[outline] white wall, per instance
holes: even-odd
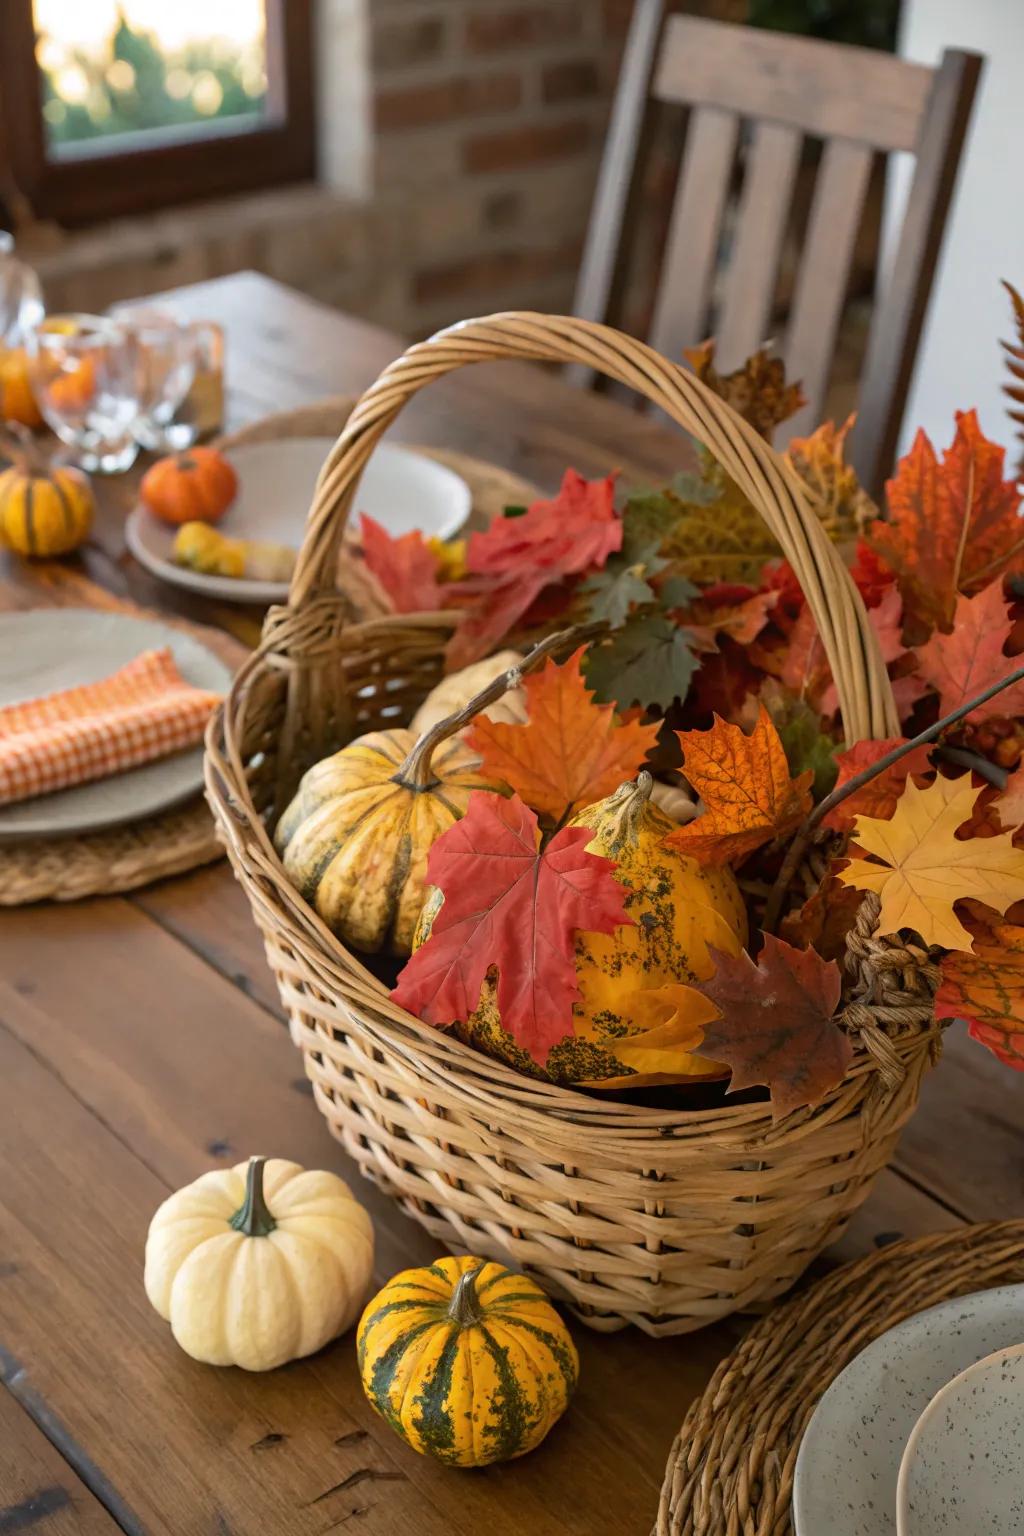
[[[954,409],[977,406],[983,430],[997,441],[1012,445],[1014,432],[999,388],[1005,376],[999,338],[1011,339],[1013,327],[1008,298],[999,281],[1004,277],[1024,292],[1024,0],[903,0],[901,52],[907,57],[933,66],[945,47],[958,46],[983,53],[987,58],[981,81],[903,427],[902,448],[908,447],[917,426],[922,426],[939,446],[952,438]],[[907,166],[894,171],[894,196],[899,198]]]

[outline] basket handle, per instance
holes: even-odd
[[[410,348],[381,374],[358,402],[320,472],[290,589],[289,608],[295,612],[325,589],[333,590],[344,528],[360,476],[375,446],[408,400],[426,384],[465,365],[501,359],[582,364],[638,391],[704,444],[761,515],[792,566],[815,619],[836,684],[847,742],[899,734],[897,711],[878,640],[852,578],[818,520],[794,471],[737,413],[688,370],[663,358],[652,348],[605,325],[574,318],[511,312],[461,322]]]

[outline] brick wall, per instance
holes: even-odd
[[[630,5],[629,0],[321,0],[320,110],[324,172],[335,188],[293,188],[127,221],[75,235],[38,259],[51,307],[87,309],[249,265],[330,302],[414,335],[467,315],[506,307],[569,308]]]

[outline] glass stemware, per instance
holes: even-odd
[[[171,316],[156,310],[137,310],[123,314],[118,321],[126,331],[135,369],[138,410],[133,429],[137,440],[145,447],[158,453],[190,445],[192,433],[184,441],[175,429],[175,418],[193,383],[199,355],[199,340],[191,327],[181,325]]]
[[[137,346],[123,327],[104,317],[87,315],[51,316],[28,334],[31,384],[43,417],[59,438],[72,449],[75,460],[87,470],[113,474],[129,468],[139,451],[133,428],[139,414],[140,373]]]

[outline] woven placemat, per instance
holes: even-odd
[[[791,1505],[795,1464],[802,1434],[820,1398],[845,1366],[878,1336],[922,1310],[955,1297],[1007,1283],[1024,1282],[1024,1220],[962,1227],[923,1238],[898,1242],[836,1271],[762,1318],[720,1364],[702,1396],[691,1405],[671,1450],[653,1536],[788,1536],[793,1531]]]
[[[106,832],[47,840],[37,839],[0,848],[0,908],[48,900],[64,901],[128,891],[215,861],[224,854],[204,799],[199,795],[185,806]],[[160,619],[189,631],[236,667],[245,655],[245,648],[223,632],[145,609],[117,597],[73,569],[54,562],[35,568],[41,605],[93,607]],[[537,487],[520,477],[462,453],[424,448],[416,450],[450,467],[467,481],[472,494],[471,526],[483,527],[507,505],[529,502],[538,494]],[[355,397],[339,396],[297,409],[268,416],[220,439],[224,448],[297,436],[338,436],[355,402]],[[391,611],[363,561],[357,531],[353,530],[339,565],[339,581],[360,620]]]

